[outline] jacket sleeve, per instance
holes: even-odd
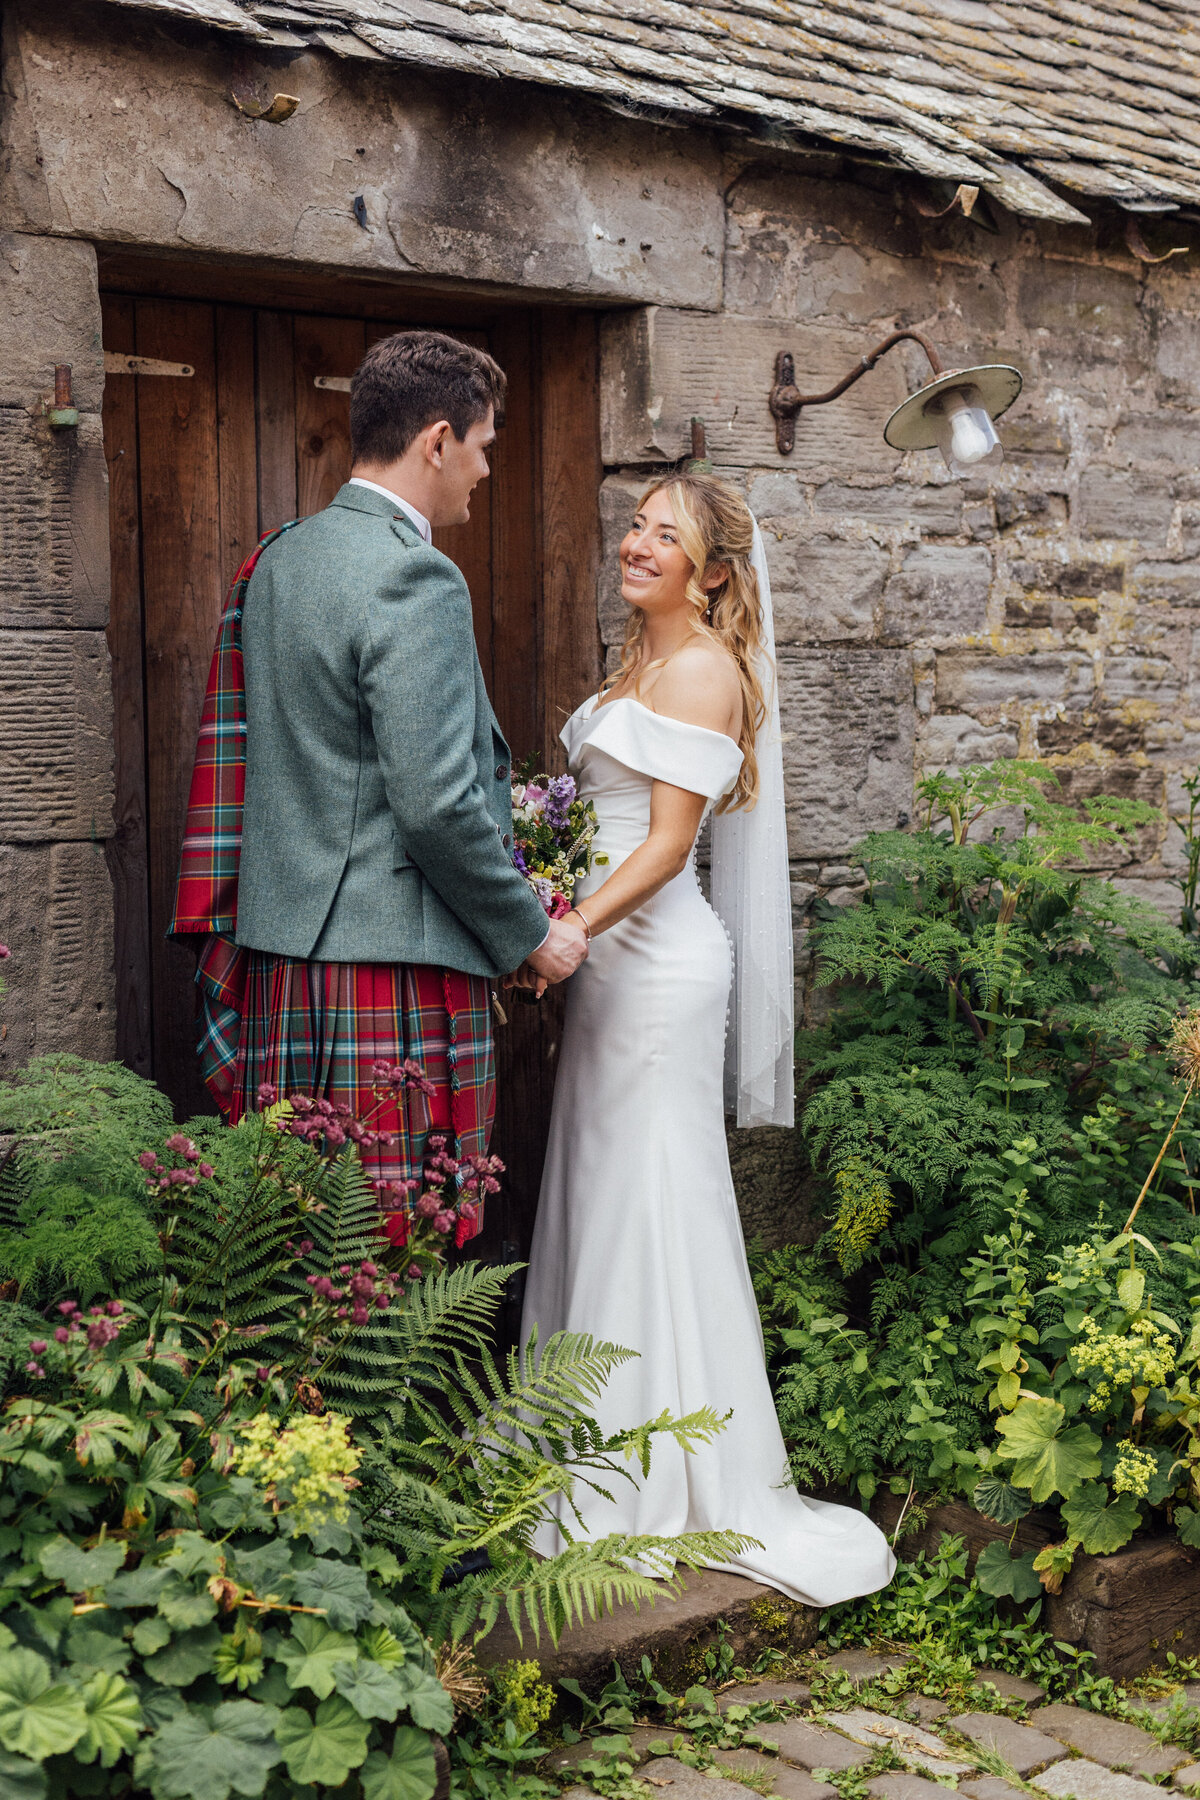
[[[547,918],[537,899],[514,866],[487,806],[474,758],[476,652],[469,593],[459,572],[441,555],[410,551],[415,567],[399,562],[381,589],[368,600],[360,662],[360,688],[369,709],[384,782],[399,841],[444,902],[482,944],[499,973],[514,969],[546,938]]]

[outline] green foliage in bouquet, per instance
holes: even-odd
[[[1148,906],[1080,872],[1082,862],[1114,856],[1159,816],[1140,804],[1101,796],[1073,809],[1053,796],[1054,775],[1039,764],[1004,763],[924,781],[925,820],[913,833],[873,833],[856,853],[867,883],[861,904],[823,909],[817,932],[818,982],[838,987],[828,1024],[798,1040],[807,1096],[801,1124],[816,1168],[830,1181],[830,1228],[815,1254],[793,1248],[754,1258],[780,1413],[800,1481],[855,1486],[865,1500],[886,1475],[902,1492],[971,1494],[989,1515],[1011,1524],[1033,1504],[1072,1505],[1065,1540],[1108,1545],[1160,1505],[1189,1530],[1185,1494],[1200,1499],[1183,1447],[1193,1310],[1200,1231],[1193,1200],[1200,1178],[1200,1116],[1190,1072],[1171,1066],[1172,1027],[1196,1000],[1197,943]],[[1086,1416],[1091,1336],[1117,1365],[1101,1409]],[[1062,1280],[1077,1281],[1077,1266],[1103,1268],[1112,1293],[1064,1306]],[[1140,1289],[1126,1266],[1134,1244],[1119,1228],[1136,1207],[1153,1271]],[[1149,1437],[1169,1460],[1144,1493]],[[1148,1329],[1158,1362],[1132,1354]],[[1018,1578],[1027,1595],[1040,1575],[1058,1578],[1048,1566]]]
[[[18,1133],[0,1198],[9,1294],[0,1304],[0,1789],[32,1799],[145,1792],[160,1800],[340,1793],[352,1800],[428,1800],[454,1707],[436,1672],[456,1641],[477,1635],[502,1611],[535,1634],[653,1590],[632,1562],[724,1560],[740,1541],[724,1533],[570,1544],[559,1558],[535,1559],[532,1534],[562,1506],[569,1526],[574,1483],[633,1479],[659,1436],[694,1445],[721,1427],[710,1412],[604,1433],[591,1415],[605,1375],[627,1352],[564,1335],[502,1364],[489,1345],[510,1269],[468,1264],[412,1279],[409,1246],[389,1246],[355,1147],[295,1136],[278,1106],[229,1129],[204,1119],[176,1132],[156,1090],[125,1071],[56,1057],[36,1063],[0,1095],[0,1117]]]

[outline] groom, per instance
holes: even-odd
[[[227,1066],[209,1083],[232,1124],[273,1089],[345,1101],[361,1116],[377,1106],[375,1065],[419,1061],[434,1091],[406,1090],[373,1123],[397,1134],[397,1143],[368,1153],[385,1205],[403,1198],[394,1184],[418,1175],[429,1129],[453,1131],[461,1154],[485,1152],[495,1103],[489,986],[526,964],[545,982],[563,981],[587,955],[585,934],[563,921],[550,921],[511,861],[510,754],[488,700],[474,642],[470,596],[458,568],[431,545],[431,529],[467,521],[472,490],[487,474],[506,377],[486,353],[437,332],[406,330],[371,347],[352,380],[350,404],[352,475],[325,510],[275,533],[242,571],[225,613],[228,679],[213,668],[205,717],[220,720],[222,686],[237,689],[236,606],[244,671],[245,775],[240,861],[236,874],[236,945],[210,937],[198,977],[209,1002],[226,1003]],[[217,804],[198,812],[196,783],[212,757],[202,729],[173,931],[220,930],[221,922],[185,900],[197,829],[216,834]]]

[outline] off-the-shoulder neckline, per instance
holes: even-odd
[[[728,734],[658,713],[633,696],[625,695],[602,703],[598,692],[590,701],[590,709],[585,716],[585,722],[595,718],[599,711],[612,709],[624,704],[633,705],[665,724],[688,731],[695,731],[719,738],[740,752],[740,745]]]

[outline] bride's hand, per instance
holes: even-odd
[[[520,968],[503,978],[502,984],[505,990],[516,990],[535,999],[540,1000],[548,984],[545,978],[540,976],[527,961]]]

